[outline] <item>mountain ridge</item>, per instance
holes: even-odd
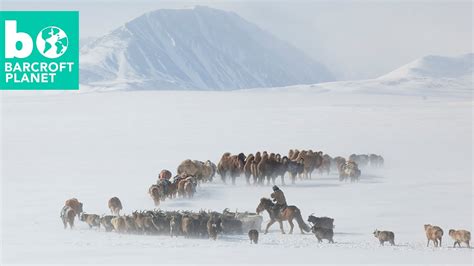
[[[392,71],[386,74],[374,79],[346,81],[339,81],[307,85],[299,85],[276,88],[262,89],[260,90],[279,91],[293,91],[323,93],[342,93],[365,94],[418,96],[425,97],[444,97],[453,98],[472,99],[474,89],[473,82],[473,65],[474,53],[468,53],[457,56],[448,56],[430,55],[419,58]]]
[[[138,89],[169,89],[185,90],[189,89],[206,90],[228,90],[259,87],[271,87],[298,84],[309,84],[333,80],[331,73],[321,64],[313,60],[297,49],[231,12],[198,6],[192,9],[160,9],[146,13],[128,22],[105,35],[84,46],[81,50],[81,84]]]

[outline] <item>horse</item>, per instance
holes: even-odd
[[[266,198],[261,198],[256,210],[257,214],[259,214],[265,210],[267,211],[269,215],[271,220],[269,221],[267,225],[264,233],[267,234],[269,228],[273,223],[277,222],[279,223],[282,234],[286,234],[283,228],[283,221],[287,221],[290,225],[290,229],[289,234],[293,233],[294,224],[293,223],[293,219],[296,219],[297,222],[302,234],[305,232],[310,232],[310,228],[304,221],[302,217],[299,209],[295,206],[288,206],[281,210],[275,210],[272,208],[276,205],[270,199]]]

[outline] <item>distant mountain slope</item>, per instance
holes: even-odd
[[[436,56],[431,55],[420,58],[393,71],[376,79],[349,81],[332,82],[309,85],[293,86],[282,88],[266,89],[276,91],[280,90],[305,91],[310,91],[320,93],[356,93],[379,94],[406,95],[448,97],[465,98],[472,99],[473,93],[473,70],[474,54],[471,53],[456,57]]]
[[[429,55],[421,58],[399,68],[379,78],[386,79],[411,78],[464,78],[473,74],[473,70],[474,54],[470,53],[460,56],[452,57]]]
[[[81,49],[81,83],[90,86],[97,86],[109,88],[163,90],[167,89],[226,90],[260,87],[270,87],[324,82],[333,80],[332,76],[324,66],[307,57],[304,53],[262,30],[255,25],[246,21],[234,13],[203,7],[198,7],[191,9],[169,10],[159,10],[147,13],[129,22],[106,35],[88,44]]]

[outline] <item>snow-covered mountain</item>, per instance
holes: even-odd
[[[453,57],[430,55],[423,57],[401,67],[379,78],[390,80],[412,78],[432,78],[436,79],[443,78],[464,78],[472,76],[473,71],[474,53],[469,53],[457,57]]]
[[[356,93],[379,94],[406,95],[428,96],[466,98],[472,98],[473,90],[473,70],[474,54],[470,53],[455,57],[439,56],[430,55],[420,58],[376,79],[332,82],[309,85],[291,86],[281,88],[265,89],[268,90],[282,91],[291,90],[309,91],[321,93]]]
[[[313,60],[300,51],[233,13],[200,6],[192,9],[159,10],[147,13],[129,22],[106,35],[88,44],[81,49],[80,58],[81,84],[110,88],[163,90],[169,89],[225,90],[260,87],[272,87],[296,84],[309,84],[330,81],[334,78],[324,66]]]

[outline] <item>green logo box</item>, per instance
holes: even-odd
[[[79,11],[0,11],[0,90],[79,90]]]

